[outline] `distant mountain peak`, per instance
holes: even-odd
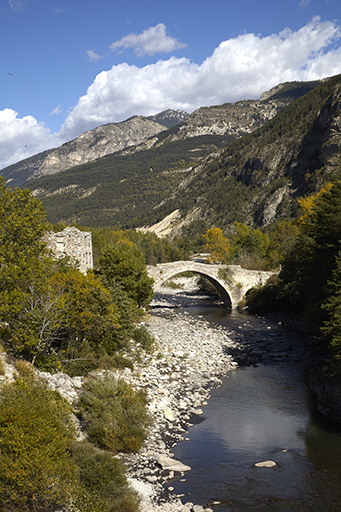
[[[188,118],[190,114],[182,110],[166,109],[160,113],[146,117],[150,119],[169,128],[176,126],[184,121]]]

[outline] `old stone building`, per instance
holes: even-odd
[[[62,232],[56,233],[51,232],[46,235],[45,239],[49,248],[52,250],[57,258],[61,258],[67,255],[69,256],[78,262],[80,271],[85,274],[88,270],[93,268],[92,241],[91,233],[81,231],[74,227],[67,227]]]

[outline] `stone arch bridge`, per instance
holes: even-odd
[[[267,280],[277,272],[250,270],[244,269],[239,265],[230,265],[208,264],[191,261],[178,261],[174,262],[147,266],[147,270],[150,277],[154,278],[154,292],[162,291],[161,287],[163,283],[177,274],[187,271],[195,272],[208,279],[220,294],[226,308],[235,308],[249,290],[253,287],[259,284],[264,285]]]

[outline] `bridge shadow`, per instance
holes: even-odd
[[[190,290],[183,290],[181,289],[173,290],[167,288],[155,292],[154,298],[150,305],[151,309],[161,308],[166,309],[177,309],[186,307],[199,307],[203,305],[207,308],[211,306],[216,308],[218,307],[225,311],[226,311],[225,305],[218,293],[209,293],[206,291],[201,291],[200,289]]]

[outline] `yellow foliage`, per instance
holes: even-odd
[[[203,235],[206,243],[205,246],[205,251],[210,253],[208,260],[213,263],[224,263],[228,260],[230,253],[230,244],[228,238],[225,236],[220,228],[211,228],[206,231],[205,235]]]
[[[295,223],[300,227],[305,230],[309,229],[309,220],[311,216],[314,211],[316,204],[316,200],[324,194],[328,193],[333,185],[331,183],[327,183],[318,193],[303,197],[298,200],[302,213],[301,217]]]

